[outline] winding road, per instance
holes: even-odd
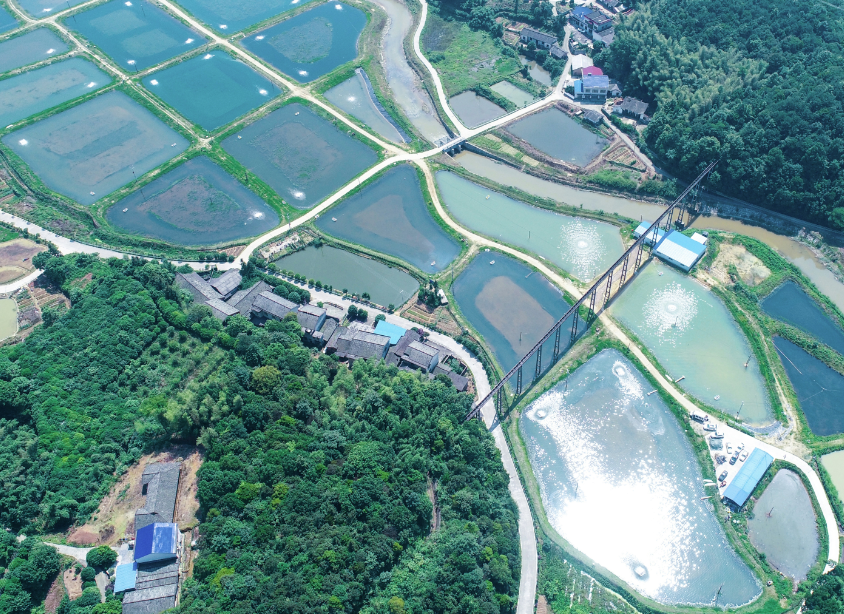
[[[476,234],[456,223],[439,201],[433,175],[425,160],[464,140],[506,124],[564,99],[560,82],[544,99],[473,129],[467,129],[451,110],[439,75],[421,51],[420,38],[426,22],[428,7],[426,0],[421,0],[422,12],[413,40],[414,51],[431,76],[440,105],[459,133],[459,137],[444,146],[417,153],[410,153],[367,132],[313,94],[308,87],[291,82],[280,73],[247,53],[228,38],[219,36],[169,0],[152,0],[206,37],[210,44],[222,47],[287,90],[289,94],[306,100],[381,147],[389,157],[349,183],[304,215],[253,240],[233,262],[216,265],[221,269],[240,267],[261,245],[313,220],[365,181],[393,164],[408,162],[417,164],[423,171],[435,208],[444,221],[463,236],[473,248],[493,247],[531,265],[560,287],[579,297],[582,290],[552,270],[543,262],[519,251]],[[537,579],[537,544],[529,505],[501,427],[497,422],[493,405],[490,401],[482,409],[483,418],[493,436],[510,479],[510,490],[519,510],[519,529],[522,560],[517,614],[531,614],[534,610]],[[136,75],[126,73],[92,47],[83,44],[59,22],[60,17],[98,1],[93,0],[42,19],[32,19],[10,1],[12,9],[26,25],[48,24],[60,31],[76,45],[74,52],[85,51],[122,81],[135,89],[165,114],[187,129],[203,147],[208,145],[208,139],[199,139],[187,122],[162,106],[132,80]],[[777,458],[784,458],[799,467],[807,476],[819,502],[829,530],[829,559],[837,562],[839,543],[837,525],[824,489],[818,477],[805,461],[754,439],[753,444],[767,450]],[[0,211],[0,220],[39,235],[55,244],[61,253],[98,253],[104,257],[124,257],[126,253],[76,242],[39,227],[9,213]],[[630,343],[630,349],[665,390],[689,411],[701,411],[665,378],[643,352],[602,312],[599,320],[624,344]],[[478,393],[482,399],[492,387],[480,363],[450,337],[433,332],[430,338],[454,352],[471,369]],[[37,270],[25,278],[1,287],[0,292],[9,292],[24,286],[41,273]],[[347,306],[351,303],[334,295],[311,290],[312,295],[318,299]],[[387,321],[405,327],[418,326],[393,314],[385,314]],[[206,262],[187,262],[196,269],[205,269]]]

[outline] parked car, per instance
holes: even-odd
[[[719,475],[719,482],[724,482],[728,475],[728,471],[726,470],[725,470]]]
[[[728,454],[732,454],[733,450],[733,447],[731,443],[727,443],[726,445],[726,449]]]
[[[742,451],[739,457],[739,460],[743,462],[744,461],[745,461],[748,456],[748,453],[745,449],[744,451]]]

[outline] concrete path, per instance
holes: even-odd
[[[90,548],[74,547],[61,544],[57,544],[48,542],[44,542],[45,545],[48,545],[54,548],[61,554],[72,557],[84,567],[87,567],[86,557],[88,552],[94,548]]]

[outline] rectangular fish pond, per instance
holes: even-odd
[[[774,337],[773,341],[811,431],[817,436],[827,436],[844,433],[844,413],[841,409],[841,400],[844,393],[844,376],[796,345],[781,337]]]
[[[0,6],[0,32],[4,32],[15,28],[18,26],[18,22],[8,10],[2,6]]]
[[[468,228],[495,239],[524,248],[542,256],[583,281],[588,281],[602,273],[623,254],[624,249],[618,229],[610,224],[558,214],[552,211],[531,206],[479,185],[450,172],[440,170],[436,175],[436,183],[445,205],[458,221]]]
[[[421,270],[430,273],[442,271],[461,251],[459,244],[438,225],[431,215],[424,200],[415,167],[401,165],[390,169],[359,192],[346,199],[322,215],[316,222],[317,227],[328,234],[404,260]]]
[[[356,176],[377,162],[377,155],[369,146],[339,130],[331,123],[301,104],[291,103],[260,119],[222,141],[223,149],[265,182],[292,206],[302,209],[308,209],[336,191]]]
[[[291,271],[332,286],[338,290],[346,289],[350,292],[360,295],[366,291],[373,302],[385,306],[392,304],[398,306],[404,303],[417,292],[419,285],[413,277],[401,270],[345,250],[324,245],[318,248],[311,246],[278,259],[275,263],[280,269]]]
[[[809,570],[816,561],[819,553],[819,540],[817,522],[811,499],[799,475],[789,470],[783,469],[778,472],[753,504],[752,516],[747,523],[749,540],[765,556],[768,563],[785,575],[797,581],[805,579]]]
[[[679,423],[659,396],[646,394],[652,386],[620,352],[610,349],[601,352],[548,391],[525,409],[518,423],[549,523],[572,546],[639,593],[663,604],[712,606],[719,590],[718,607],[738,607],[756,598],[762,589],[752,572],[731,547],[708,502],[700,499],[712,493],[704,490],[701,470],[692,448]]]
[[[69,48],[66,42],[51,30],[47,28],[39,28],[0,43],[0,73],[12,70],[57,56],[67,52]]]
[[[763,299],[760,306],[767,315],[792,325],[812,335],[841,354],[844,354],[844,331],[821,309],[819,305],[796,284],[792,281],[786,281]]]
[[[220,50],[213,51],[176,64],[147,76],[142,80],[145,87],[185,117],[208,131],[212,131],[259,107],[280,93],[279,89],[270,81],[239,60]]]
[[[109,92],[87,102],[40,121],[3,137],[3,143],[21,157],[49,188],[74,199],[83,204],[90,204],[181,153],[189,146],[188,141],[143,107],[121,92]]]
[[[519,107],[527,106],[536,101],[536,97],[507,81],[500,81],[489,88],[504,97]]]
[[[206,157],[200,156],[188,161],[153,181],[109,208],[106,217],[109,222],[127,232],[183,245],[213,245],[230,242],[265,233],[279,224],[279,215],[250,190]]]
[[[325,98],[335,106],[365,124],[382,137],[395,143],[401,143],[410,141],[403,137],[399,130],[373,98],[362,69],[356,69],[356,74],[349,79],[330,89],[324,94]]]
[[[499,364],[506,371],[512,368],[570,308],[562,293],[540,274],[516,260],[497,252],[489,251],[478,254],[455,280],[451,289],[460,311],[490,346]],[[551,366],[554,344],[553,335],[543,347],[543,371]],[[567,347],[570,337],[571,323],[563,323],[560,351]],[[526,381],[530,381],[534,375],[536,360],[533,356],[523,368]]]
[[[6,126],[107,86],[112,82],[111,77],[92,63],[81,58],[76,57],[16,75],[10,78],[0,81],[0,126]]]
[[[465,91],[449,99],[449,105],[464,125],[469,128],[473,128],[485,124],[506,114],[506,110],[486,98],[480,96],[473,91]]]
[[[676,385],[711,406],[754,425],[768,425],[772,419],[771,406],[761,372],[747,340],[727,309],[713,293],[690,277],[683,275],[668,265],[652,260],[636,274],[610,304],[610,314],[619,320],[648,348],[673,380],[685,377]]]
[[[278,24],[252,34],[242,40],[242,44],[246,49],[300,82],[308,82],[314,80],[357,57],[357,41],[367,21],[366,14],[358,9],[339,2],[332,1],[308,10]]]
[[[506,130],[552,158],[582,167],[586,166],[601,153],[608,141],[584,127],[561,110],[552,107],[530,115],[507,126]]]
[[[293,9],[304,5],[312,0],[215,0],[211,2],[207,0],[179,0],[178,3],[197,18],[219,33],[231,34],[255,25],[259,23]]]
[[[18,6],[31,16],[37,19],[43,19],[61,11],[65,11],[85,1],[86,0],[17,0]]]
[[[821,462],[824,468],[828,473],[838,493],[839,500],[844,504],[844,450],[840,450],[825,455],[821,457]]]
[[[134,71],[142,70],[160,63],[205,44],[205,38],[146,0],[112,0],[64,20],[64,25],[85,37],[112,58],[118,66],[125,70]]]

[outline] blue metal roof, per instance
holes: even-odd
[[[725,490],[723,496],[727,498],[740,507],[745,503],[773,461],[773,457],[766,452],[756,447],[745,462],[735,477]]]
[[[587,7],[582,6],[572,9],[572,15],[579,17],[583,17],[591,13],[594,9]]]
[[[375,332],[385,336],[389,336],[391,345],[395,345],[406,332],[406,329],[400,327],[382,320],[377,322],[375,328]]]
[[[583,87],[602,87],[609,88],[609,77],[606,75],[588,75],[583,78]]]
[[[706,246],[688,237],[677,231],[672,231],[660,242],[656,251],[656,255],[664,260],[666,260],[688,272],[697,262],[702,256],[706,250]]]
[[[582,80],[579,80],[579,79],[574,81],[573,85],[575,93],[582,93],[583,91],[583,84]]]
[[[677,231],[673,231],[668,235],[667,239],[675,243],[688,250],[700,255],[704,253],[706,249],[706,246]]]
[[[154,523],[139,529],[136,534],[135,557],[136,562],[144,562],[175,557],[178,540],[177,535],[177,525],[172,523]]]
[[[652,222],[646,221],[642,221],[638,227],[634,231],[634,237],[638,238],[650,228]],[[658,245],[662,240],[666,233],[662,228],[658,228],[656,233],[657,243]],[[645,240],[644,243],[650,245],[653,241],[653,232],[651,232]]]
[[[115,577],[114,594],[135,589],[137,576],[137,563],[131,563],[118,565],[115,570],[116,575]]]

